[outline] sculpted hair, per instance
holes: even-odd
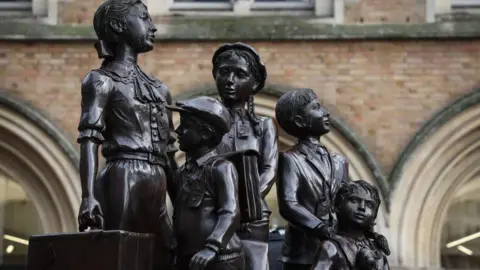
[[[105,0],[98,8],[94,15],[93,25],[98,38],[107,42],[115,42],[114,35],[111,30],[110,23],[113,19],[119,20],[126,23],[126,17],[130,11],[131,8],[137,4],[142,4],[142,0]]]
[[[213,74],[216,74],[219,64],[224,61],[228,60],[234,57],[239,57],[244,58],[251,73],[251,74],[255,79],[256,83],[258,84],[261,75],[257,66],[255,58],[251,53],[247,51],[231,49],[224,52],[218,55],[213,61]],[[248,117],[254,129],[255,136],[260,137],[261,135],[260,121],[258,117],[255,113],[254,97],[250,93],[247,103]]]
[[[390,255],[390,251],[389,247],[388,242],[385,236],[379,234],[374,231],[375,220],[377,216],[379,207],[381,202],[378,189],[367,182],[363,180],[359,180],[355,181],[352,181],[341,186],[337,192],[335,196],[334,206],[336,212],[338,212],[347,199],[356,191],[361,188],[367,191],[371,195],[373,200],[375,204],[374,213],[372,223],[365,231],[365,236],[373,240],[376,245],[387,255]]]
[[[116,33],[112,29],[110,25],[111,21],[116,20],[123,22],[124,27],[126,24],[126,18],[132,7],[138,4],[143,4],[142,0],[105,0],[98,8],[94,15],[93,23],[94,29],[99,40],[99,41],[95,46],[100,58],[104,58],[106,61],[112,58],[115,51],[116,43]]]
[[[374,216],[373,220],[375,220],[377,216],[378,210],[381,202],[378,189],[367,182],[363,180],[359,180],[355,181],[352,181],[345,184],[340,187],[335,196],[334,207],[338,211],[350,196],[360,189],[364,189],[366,191],[371,195],[373,200],[375,204],[374,212]],[[374,224],[371,224],[372,228]]]
[[[294,122],[294,117],[297,115],[303,115],[307,112],[304,111],[305,106],[309,104],[313,100],[317,99],[317,95],[313,91],[312,89],[306,88],[299,88],[288,92],[282,95],[277,102],[275,109],[276,118],[281,128],[285,130],[289,134],[296,137],[302,135],[302,130],[299,129]]]

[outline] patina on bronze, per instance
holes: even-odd
[[[181,270],[197,270],[206,269],[217,270],[244,269],[244,258],[241,241],[235,232],[240,223],[240,216],[238,198],[238,180],[237,171],[233,163],[218,154],[215,148],[221,141],[224,134],[230,130],[230,114],[223,104],[217,99],[203,96],[177,102],[175,106],[168,106],[169,109],[180,112],[180,125],[177,129],[180,150],[186,152],[186,162],[178,170],[174,182],[169,183],[169,193],[174,206],[173,224],[178,245],[176,254],[177,258],[176,269]]]
[[[121,229],[126,231],[155,234],[157,239],[155,268],[170,269],[171,256],[174,246],[171,222],[168,217],[166,207],[166,192],[167,178],[171,177],[176,167],[174,156],[176,150],[171,113],[164,105],[171,104],[171,98],[168,87],[157,79],[144,73],[137,64],[137,58],[140,53],[145,53],[153,49],[156,29],[152,22],[146,6],[139,0],[106,0],[97,10],[94,16],[94,28],[99,40],[95,45],[100,59],[104,59],[100,68],[90,71],[82,81],[82,95],[81,118],[78,126],[79,134],[78,141],[81,145],[80,174],[82,185],[82,199],[78,219],[80,232],[90,228],[110,230]],[[102,153],[108,163],[97,178],[99,145],[102,145]]]
[[[276,117],[279,124],[288,134],[298,138],[298,142],[293,146],[280,154],[277,176],[277,192],[280,214],[288,221],[281,259],[283,263],[283,269],[290,269],[295,270],[310,269],[314,261],[315,252],[320,245],[321,241],[333,236],[336,220],[335,214],[332,210],[333,197],[337,189],[343,184],[349,181],[348,176],[348,162],[345,157],[331,152],[320,143],[320,137],[328,133],[330,129],[329,113],[318,101],[315,93],[310,89],[296,89],[282,95],[276,105]]]
[[[245,178],[245,183],[239,185],[239,199],[242,206],[242,226],[237,232],[242,240],[246,257],[246,269],[255,270],[268,270],[268,250],[269,218],[270,212],[264,199],[274,184],[274,177],[278,160],[277,131],[272,119],[267,117],[260,117],[255,114],[253,96],[261,90],[264,86],[267,75],[266,69],[257,52],[249,45],[242,43],[233,44],[224,44],[217,49],[212,58],[213,68],[213,76],[216,82],[217,90],[223,103],[227,107],[232,118],[232,126],[228,133],[224,135],[222,142],[217,148],[218,152],[224,154],[244,150],[255,150],[260,154],[256,162],[257,166],[249,167],[251,170],[242,174],[250,176]]]
[[[386,255],[390,252],[381,247],[385,245],[383,238],[376,238],[373,240],[369,237],[373,228],[380,204],[380,198],[377,188],[362,180],[353,181],[341,187],[336,194],[334,206],[338,219],[338,234],[323,242],[316,255],[316,263],[312,270],[388,270],[389,266]]]

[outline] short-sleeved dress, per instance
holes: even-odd
[[[102,145],[102,153],[107,162],[94,185],[94,193],[101,206],[104,216],[106,230],[120,229],[129,231],[155,233],[158,238],[158,248],[165,251],[170,249],[174,246],[171,222],[167,214],[166,206],[167,174],[169,178],[172,173],[167,153],[176,151],[174,144],[175,140],[171,112],[166,109],[165,104],[172,104],[169,89],[160,81],[147,75],[135,64],[111,62],[98,69],[90,71],[86,76],[82,84],[82,109],[80,122],[78,127],[79,133],[78,142],[81,143],[85,140],[92,140]],[[163,266],[168,267],[169,257],[160,255]]]

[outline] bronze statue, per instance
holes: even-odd
[[[242,208],[242,227],[237,231],[243,243],[246,259],[246,269],[253,270],[268,270],[268,248],[269,220],[270,212],[266,203],[265,198],[275,182],[274,177],[278,160],[277,131],[272,119],[267,117],[260,117],[255,114],[253,96],[261,90],[264,86],[267,75],[266,69],[257,52],[247,44],[239,43],[225,44],[217,49],[212,58],[213,68],[213,76],[216,82],[217,90],[222,101],[229,111],[232,118],[232,128],[223,138],[222,143],[217,147],[217,151],[222,154],[248,149],[257,151],[259,156],[256,167],[252,167],[252,171],[243,173],[250,176],[245,178],[246,183],[239,182],[239,200],[242,205],[249,205],[248,209]]]
[[[298,138],[298,142],[293,146],[280,154],[277,176],[277,193],[280,213],[288,222],[281,259],[285,270],[290,269],[295,270],[310,269],[314,261],[315,252],[322,241],[334,236],[335,230],[336,217],[332,209],[333,197],[338,187],[349,181],[348,174],[348,162],[345,157],[331,152],[320,143],[320,137],[328,133],[330,129],[329,113],[318,101],[315,93],[310,89],[296,89],[282,95],[276,105],[276,117],[279,124],[287,133]]]
[[[222,136],[230,130],[230,114],[220,101],[214,98],[203,96],[177,102],[177,106],[167,106],[171,110],[180,112],[180,125],[177,129],[179,140],[179,148],[186,153],[186,163],[179,168],[173,183],[169,183],[169,193],[174,205],[174,212],[173,221],[175,234],[177,241],[177,258],[176,269],[181,270],[195,270],[208,269],[215,270],[244,269],[244,260],[241,241],[235,232],[240,223],[240,216],[237,189],[238,178],[236,169],[233,163],[218,154],[215,148],[222,140]]]
[[[168,87],[157,79],[149,76],[143,72],[137,64],[137,55],[153,50],[156,28],[152,22],[146,6],[139,0],[108,0],[99,6],[94,16],[94,28],[99,40],[95,45],[100,59],[104,59],[100,68],[90,71],[82,81],[82,103],[78,142],[81,146],[80,174],[82,185],[82,199],[78,219],[80,232],[90,228],[110,230],[118,229],[142,233],[153,233],[157,236],[156,266],[160,269],[170,269],[174,244],[171,223],[167,215],[166,202],[167,178],[171,177],[176,167],[174,156],[176,149],[174,145],[175,139],[171,114],[165,106],[172,103]],[[102,144],[102,153],[107,162],[97,180],[98,160],[98,147]]]
[[[317,252],[315,265],[311,270],[388,270],[389,267],[386,255],[389,251],[382,248],[384,244],[372,239],[369,237],[374,225],[380,203],[380,198],[377,188],[362,180],[353,181],[341,187],[338,191],[335,198],[334,206],[338,219],[338,234],[329,239],[324,241]]]

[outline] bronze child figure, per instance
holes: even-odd
[[[316,270],[388,270],[389,267],[386,255],[389,251],[382,248],[383,244],[373,240],[368,236],[372,230],[380,204],[380,198],[377,188],[362,180],[353,181],[341,187],[336,194],[334,206],[338,219],[338,234],[328,240],[324,241],[317,252],[315,266],[311,269]]]
[[[155,234],[157,238],[156,268],[169,270],[174,247],[172,227],[166,208],[166,190],[167,178],[171,177],[176,167],[174,156],[176,149],[174,145],[175,139],[171,114],[165,106],[172,103],[168,87],[157,79],[146,75],[137,64],[138,55],[153,50],[156,28],[152,22],[146,6],[139,0],[106,0],[97,10],[94,16],[94,28],[99,39],[95,46],[98,52],[99,57],[104,59],[100,68],[90,71],[82,81],[82,95],[81,118],[78,126],[79,134],[78,141],[81,145],[80,175],[82,184],[82,199],[78,219],[80,232],[88,227],[109,230],[121,229],[126,231]],[[102,153],[107,163],[97,179],[99,145],[102,145]]]
[[[281,258],[284,270],[290,269],[295,270],[310,269],[314,261],[314,255],[322,240],[325,240],[334,235],[334,230],[336,219],[335,214],[332,210],[333,197],[338,187],[348,181],[348,163],[345,157],[330,152],[320,142],[320,137],[328,133],[330,129],[329,113],[318,101],[315,93],[310,89],[296,89],[282,95],[278,101],[275,110],[278,123],[288,134],[298,138],[298,142],[293,146],[280,154],[277,176],[277,193],[280,213],[288,222]]]
[[[173,224],[177,243],[177,260],[176,269],[181,270],[193,270],[208,269],[215,270],[244,269],[244,260],[241,242],[235,232],[240,223],[239,207],[237,191],[237,184],[238,178],[236,169],[233,163],[218,154],[215,148],[221,141],[224,134],[230,130],[230,114],[220,101],[214,98],[202,96],[182,101],[178,101],[175,106],[167,106],[171,110],[180,112],[180,125],[177,129],[179,148],[186,153],[186,162],[178,169],[174,183],[169,184],[169,194],[174,206]]]
[[[244,150],[256,150],[260,155],[255,161],[254,172],[242,172],[246,176],[246,186],[256,186],[251,189],[243,189],[240,184],[239,199],[242,206],[242,224],[238,232],[243,244],[246,258],[246,268],[250,270],[268,270],[268,244],[270,211],[266,203],[265,198],[275,182],[274,177],[276,171],[278,159],[277,131],[272,118],[256,116],[254,108],[254,95],[263,89],[267,75],[266,69],[257,52],[249,45],[239,42],[231,44],[225,44],[219,47],[215,52],[212,59],[213,69],[213,76],[215,80],[219,96],[231,115],[232,119],[232,126],[228,133],[224,135],[222,142],[217,148],[218,152],[222,154]]]

